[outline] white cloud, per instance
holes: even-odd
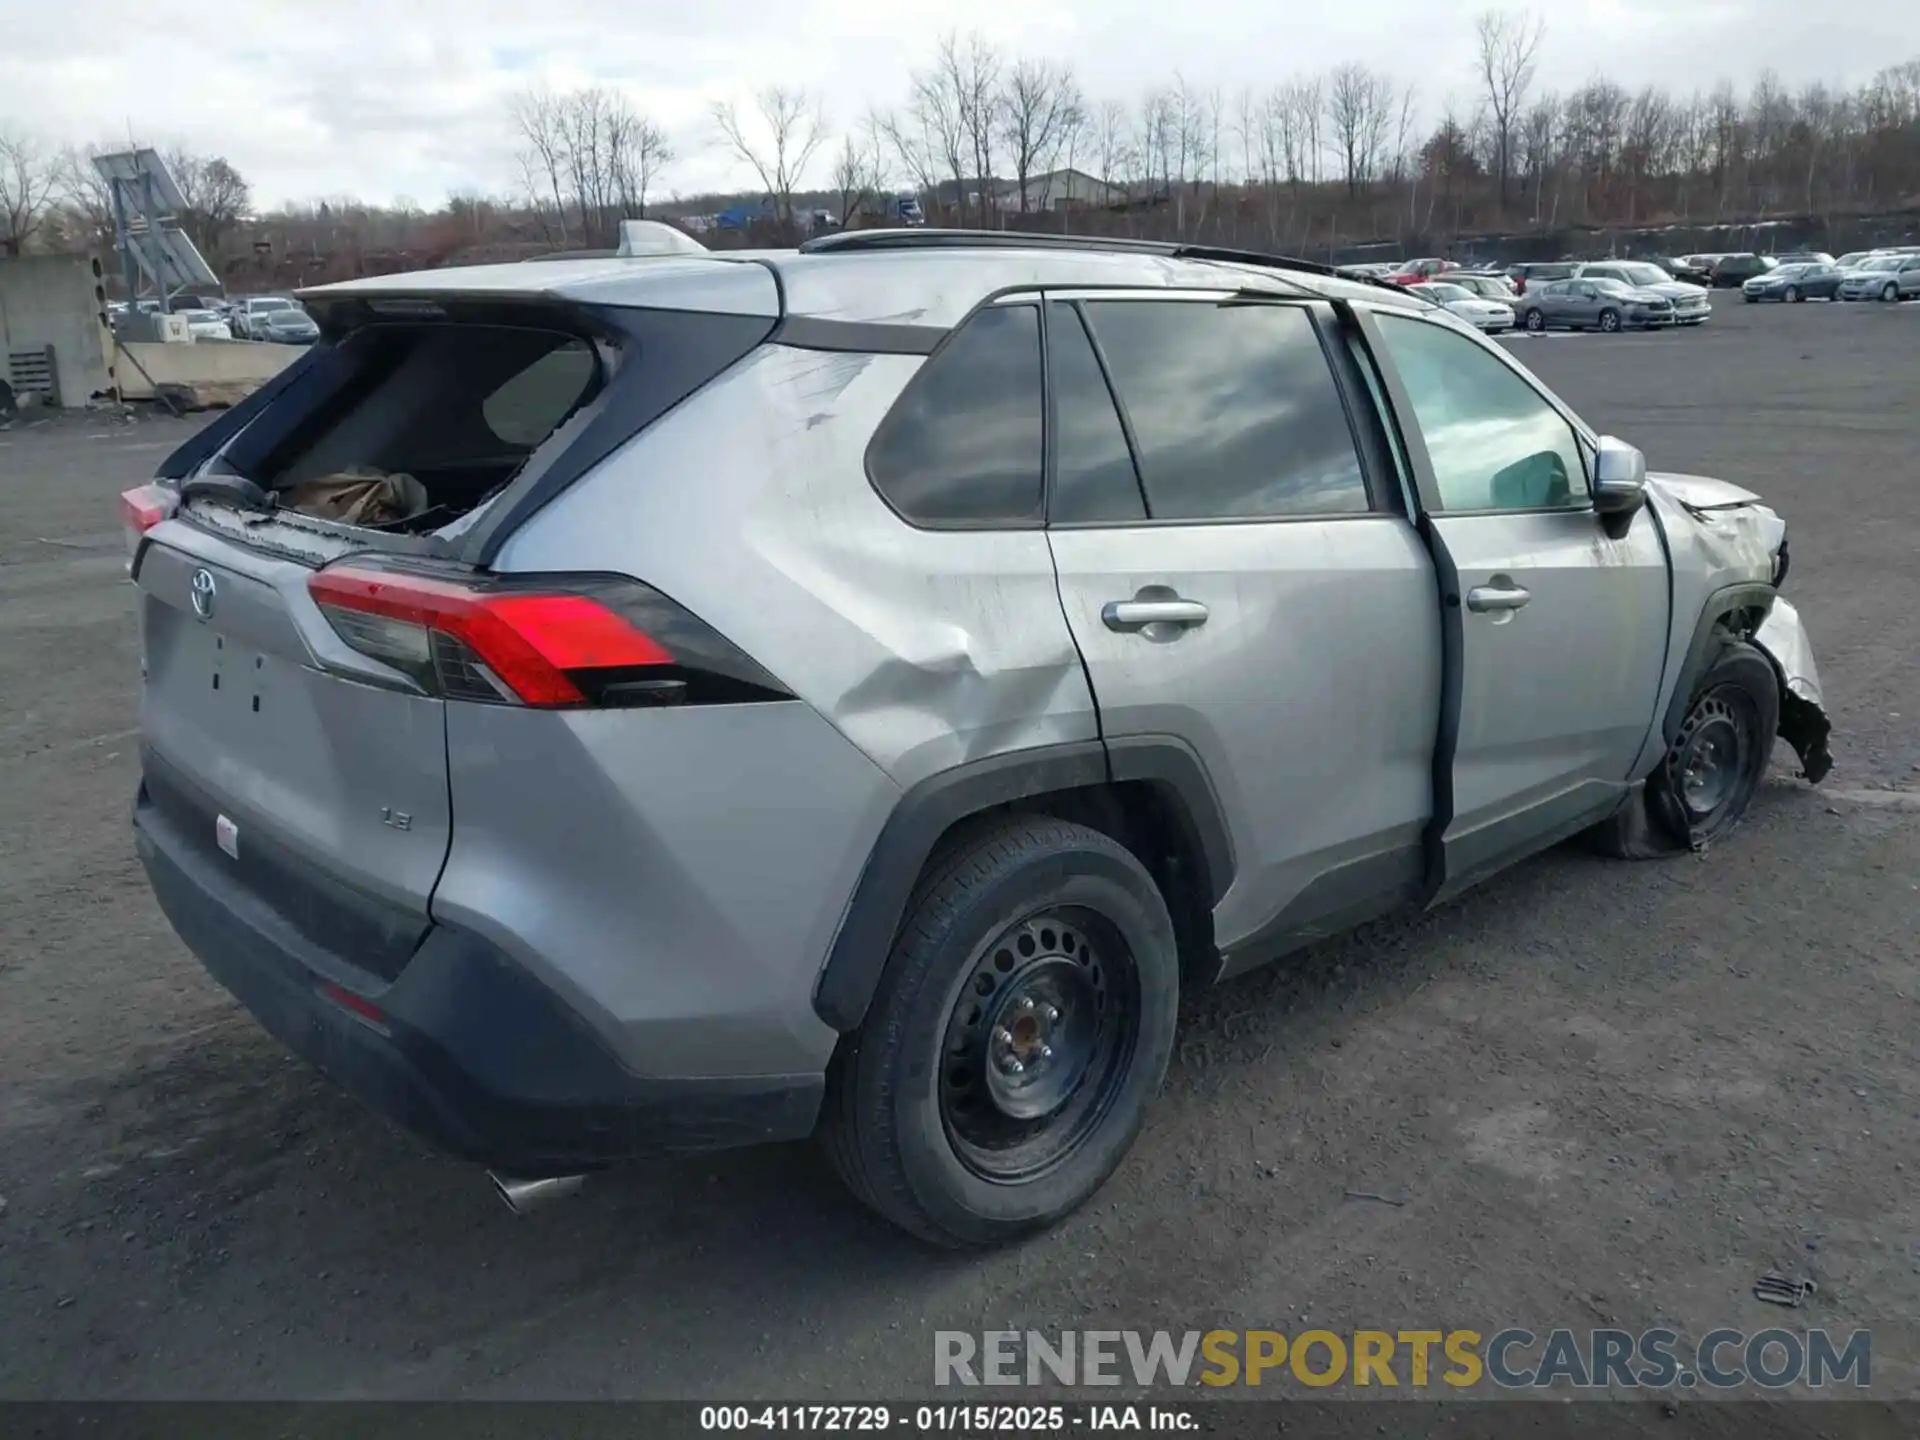
[[[29,126],[51,143],[99,143],[128,137],[228,156],[266,204],[331,195],[437,202],[449,190],[509,191],[517,181],[507,103],[526,84],[613,86],[669,129],[682,156],[665,181],[682,192],[745,184],[747,176],[714,141],[706,107],[774,81],[816,89],[840,125],[853,124],[871,103],[894,104],[943,31],[976,28],[1003,49],[1072,61],[1089,93],[1127,102],[1178,72],[1199,89],[1259,88],[1356,58],[1416,85],[1429,115],[1450,95],[1472,108],[1472,16],[1482,5],[1461,0],[1382,0],[1309,12],[1240,0],[1185,6],[1146,0],[740,0],[720,6],[593,0],[335,0],[321,7],[287,0],[81,0],[8,24],[0,58],[0,122]],[[1541,83],[1566,88],[1602,71],[1629,87],[1707,88],[1723,76],[1743,85],[1770,65],[1792,86],[1818,79],[1854,84],[1894,57],[1839,43],[1832,21],[1787,0],[1569,0],[1549,7]],[[1857,23],[1877,12],[1898,32],[1895,0],[1859,0],[1848,11]]]

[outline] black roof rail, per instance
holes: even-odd
[[[806,254],[926,249],[1051,249],[1146,254],[1171,258],[1238,264],[1372,284],[1398,292],[1402,289],[1377,280],[1342,275],[1334,266],[1292,257],[1209,245],[1119,237],[1058,235],[1028,232],[916,227],[844,231],[807,240],[797,248]]]

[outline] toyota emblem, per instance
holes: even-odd
[[[210,619],[215,607],[217,588],[215,577],[209,570],[202,568],[195,571],[191,581],[191,601],[194,612],[202,621]]]

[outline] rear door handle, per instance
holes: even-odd
[[[1516,611],[1531,600],[1531,591],[1510,582],[1506,584],[1493,584],[1475,587],[1469,590],[1467,596],[1467,608],[1477,613]]]
[[[1209,613],[1207,606],[1198,600],[1176,599],[1108,601],[1102,608],[1101,617],[1106,627],[1117,632],[1134,632],[1152,624],[1169,624],[1193,627],[1205,623]]]

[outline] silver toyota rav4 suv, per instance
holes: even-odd
[[[1583,831],[1622,856],[1704,848],[1742,818],[1780,734],[1816,781],[1829,765],[1818,681],[1797,616],[1780,597],[1785,527],[1747,491],[1699,477],[1649,477],[1639,451],[1594,431],[1505,352],[1414,296],[1298,263],[1216,250],[925,230],[839,234],[793,251],[604,257],[370,278],[304,293],[323,340],[124,497],[143,626],[143,773],[133,824],[154,891],[180,936],[265,1027],[403,1127],[510,1180],[562,1179],[642,1155],[819,1135],[852,1190],[890,1220],[945,1245],[991,1244],[1050,1223],[1095,1192],[1127,1152],[1169,1062],[1179,998],[1393,907],[1438,905],[1501,867]]]

